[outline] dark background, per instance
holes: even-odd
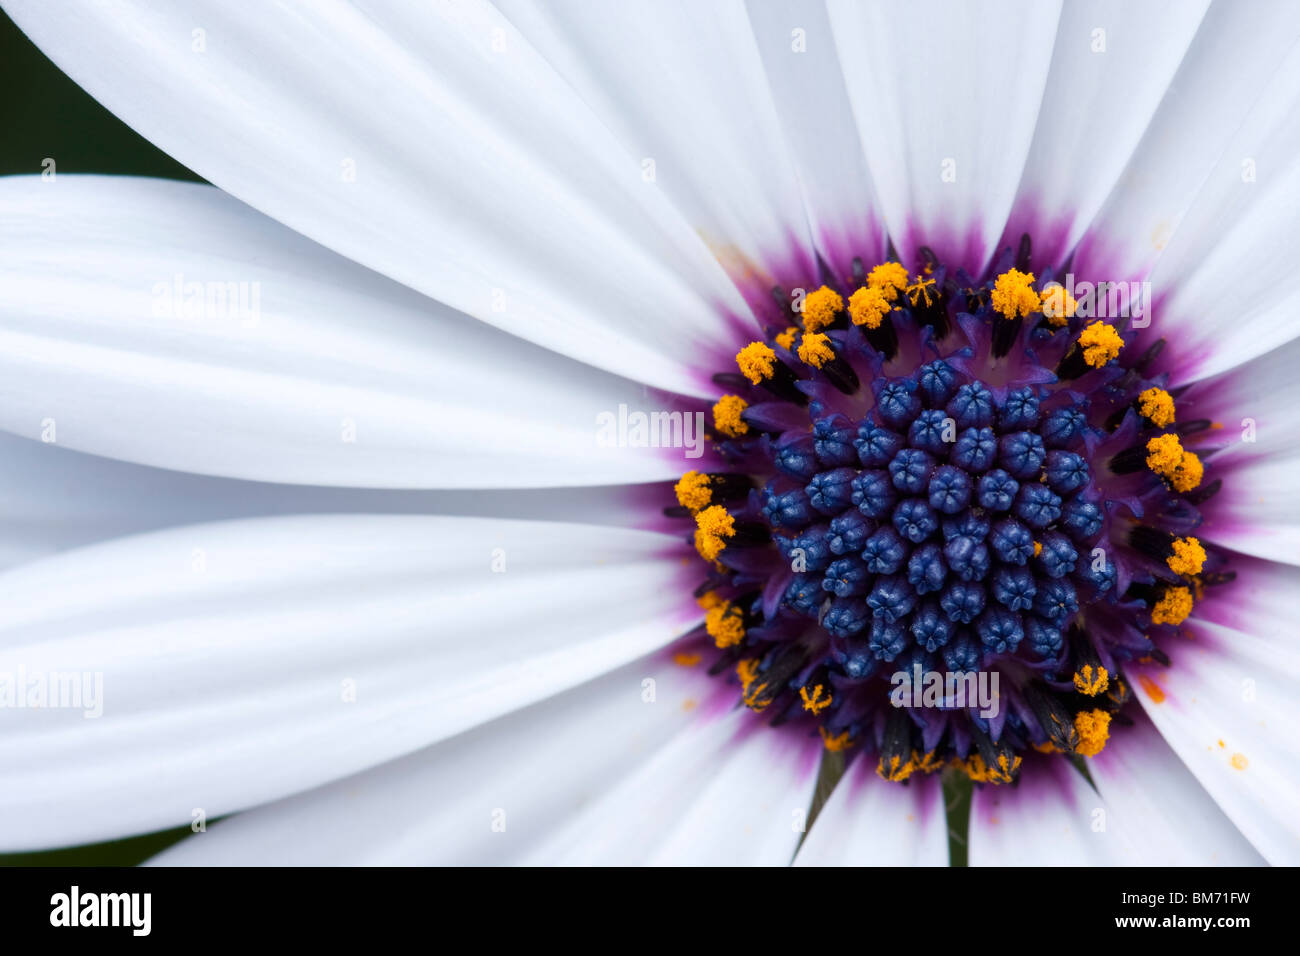
[[[54,158],[58,173],[106,173],[204,181],[197,175],[162,153],[98,104],[46,58],[0,10],[0,175],[41,173],[44,158]],[[177,830],[98,845],[46,852],[0,855],[0,866],[132,865],[143,861],[189,833],[188,827]]]

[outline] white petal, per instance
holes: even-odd
[[[1300,340],[1295,340],[1198,385],[1179,404],[1179,414],[1191,419],[1209,418],[1223,426],[1209,435],[1208,443],[1219,448],[1207,469],[1207,481],[1222,477],[1223,489],[1200,508],[1206,519],[1199,533],[1219,544],[1243,553],[1291,564],[1300,563],[1300,497],[1296,492],[1300,461],[1300,423],[1293,411],[1300,400]]]
[[[673,499],[667,485],[615,486],[494,490],[403,491],[350,489],[251,482],[186,474],[116,461],[0,433],[0,570],[61,551],[125,536],[179,525],[240,518],[291,514],[356,513],[503,517],[657,529],[671,526],[661,515],[659,504]]]
[[[644,181],[640,155],[620,141],[502,15],[485,2],[392,3],[379,0],[327,4],[298,0],[255,8],[209,0],[177,5],[135,0],[54,4],[16,0],[6,10],[36,45],[88,92],[151,141],[212,183],[327,247],[477,318],[583,361],[681,392],[704,387],[683,365],[703,348],[731,342],[722,306],[744,307],[703,243],[654,183]]]
[[[1294,251],[1300,244],[1300,125],[1295,122],[1300,106],[1300,46],[1297,42],[1282,62],[1275,75],[1239,107],[1243,117],[1151,272],[1149,281],[1159,304],[1151,329],[1177,342],[1179,356],[1186,356],[1183,378],[1207,376],[1238,365],[1300,335],[1294,316],[1300,305],[1300,267]],[[1265,22],[1260,28],[1286,30],[1288,24]],[[1290,26],[1292,40],[1300,38],[1300,25]],[[1264,55],[1252,48],[1249,57]]]
[[[1270,82],[1294,45],[1300,28],[1300,9],[1288,0],[1250,0],[1211,5],[1170,86],[1116,187],[1075,254],[1074,271],[1089,279],[1121,280],[1143,278],[1180,228],[1181,220],[1218,163],[1230,164],[1240,184],[1240,162],[1247,157],[1231,144],[1258,99],[1269,96]],[[1172,288],[1155,288],[1156,298],[1171,292]]]
[[[1259,866],[1265,862],[1219,808],[1155,730],[1147,718],[1138,711],[1134,727],[1117,728],[1113,723],[1111,739],[1102,753],[1088,760],[1088,768],[1096,787],[1110,809],[1105,825],[1124,833],[1133,852],[1127,861],[1130,865],[1163,866]]]
[[[74,551],[0,575],[0,674],[102,674],[102,717],[85,719],[82,708],[0,707],[0,758],[7,770],[0,794],[0,846],[14,850],[94,841],[186,823],[196,807],[215,817],[323,784],[405,754],[597,676],[666,644],[697,615],[679,564],[665,553],[664,538],[650,533],[559,524],[408,516],[321,516],[241,521],[185,527]]]
[[[720,679],[707,677],[703,665],[685,669],[657,654],[600,677],[594,681],[409,756],[315,790],[243,813],[167,850],[152,862],[163,865],[500,865],[516,863],[579,812],[587,801],[632,771],[701,718],[700,701],[726,686]],[[646,681],[653,681],[653,695],[648,695]]]
[[[830,0],[830,18],[862,144],[893,242],[905,263],[913,265],[919,245],[929,245],[947,264],[980,273],[1004,228],[1029,149],[1049,67],[1060,7],[1056,2],[1013,0],[968,4],[940,0],[875,3]]]
[[[787,148],[788,130],[780,124],[743,0],[653,0],[636,0],[607,4],[595,16],[588,0],[500,0],[497,5],[517,29],[575,89],[585,105],[639,157],[653,162],[656,183],[696,228],[725,267],[765,296],[780,271],[806,278],[817,276],[798,179]]]
[[[616,426],[606,443],[596,422],[603,411],[617,423],[619,405],[650,412],[666,402],[632,383],[580,365],[482,325],[330,253],[210,187],[154,180],[61,176],[51,184],[33,176],[0,181],[0,428],[79,450],[179,470],[259,480],[382,487],[494,487],[563,485],[660,479],[679,473],[692,450],[618,447]],[[224,306],[214,295],[235,284]]]
[[[853,257],[861,257],[867,268],[886,259],[887,241],[882,214],[863,154],[827,12],[821,4],[792,5],[782,0],[747,0],[754,37],[766,71],[783,132],[797,170],[813,236],[818,251],[844,283],[851,277]]]
[[[947,866],[949,858],[947,822],[939,777],[917,776],[904,785],[887,782],[876,775],[873,761],[858,758],[846,772],[823,807],[797,855],[795,866]]]
[[[1109,806],[1065,759],[1036,760],[1022,771],[1018,784],[1013,787],[993,785],[976,786],[973,794],[968,834],[970,866],[1092,866],[1121,864],[1129,853],[1126,836],[1105,828]]]
[[[615,785],[600,792],[574,818],[526,858],[533,864],[785,865],[790,862],[802,832],[813,789],[821,746],[819,738],[801,738],[788,729],[771,729],[752,713],[740,708],[712,721],[698,721]]]
[[[1066,252],[1072,249],[1113,188],[1167,90],[1209,4],[1209,0],[1168,0],[1135,4],[1123,0],[1097,0],[1084,4],[1063,4],[1048,80],[1017,198],[1017,210],[1002,240],[1013,245],[1025,230],[1033,234],[1033,266],[1039,270],[1045,265],[1060,266]],[[1081,121],[1081,117],[1095,117],[1099,122]]]
[[[1295,793],[1300,781],[1296,766],[1295,728],[1299,719],[1294,688],[1300,680],[1300,653],[1294,640],[1295,596],[1300,585],[1300,570],[1289,566],[1240,561],[1234,565],[1240,576],[1225,599],[1198,604],[1187,630],[1192,638],[1164,648],[1173,662],[1168,668],[1133,665],[1135,692],[1157,729],[1231,821],[1265,858],[1275,865],[1300,864],[1300,827],[1295,814]]]

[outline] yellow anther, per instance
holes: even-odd
[[[707,633],[713,638],[717,647],[724,648],[737,645],[745,638],[742,610],[726,601],[707,610],[705,624]]]
[[[1079,334],[1078,345],[1082,348],[1085,362],[1093,368],[1100,368],[1117,356],[1125,343],[1113,326],[1097,320]]]
[[[1034,549],[1034,556],[1037,557],[1041,555],[1042,551],[1042,544],[1038,541],[1033,541]]]
[[[917,751],[913,751],[913,761],[915,762],[917,771],[928,774],[934,772],[942,767],[942,761],[937,755],[935,751],[930,751],[923,755],[918,755]]]
[[[1075,715],[1074,726],[1080,738],[1075,750],[1080,755],[1090,757],[1098,754],[1105,748],[1108,738],[1111,715],[1103,710],[1095,709],[1091,711],[1081,711]]]
[[[906,292],[908,299],[913,306],[918,305],[918,300],[923,299],[926,307],[931,306],[937,295],[934,289],[935,280],[918,275],[915,283],[907,287]]]
[[[762,710],[771,701],[759,700],[759,696],[765,688],[767,684],[758,682],[758,672],[759,664],[756,659],[746,659],[737,663],[736,672],[742,684],[743,702],[754,710]]]
[[[830,343],[829,337],[823,333],[806,333],[802,338],[798,351],[799,358],[806,363],[820,369],[825,362],[836,357]]]
[[[674,491],[679,504],[694,513],[706,507],[710,504],[712,493],[709,487],[709,475],[694,471],[687,471],[674,486]]]
[[[1154,473],[1170,479],[1182,461],[1184,451],[1177,435],[1171,434],[1163,434],[1151,438],[1146,445],[1147,453],[1146,464]]]
[[[803,324],[806,331],[817,332],[831,325],[844,307],[844,301],[840,294],[824,285],[805,296],[803,307]]]
[[[1139,410],[1143,417],[1152,422],[1156,427],[1163,428],[1167,427],[1175,421],[1175,404],[1171,395],[1166,391],[1157,387],[1152,387],[1141,392],[1138,397]]]
[[[1026,316],[1040,309],[1040,295],[1033,288],[1034,274],[1022,272],[1018,269],[1012,268],[998,277],[993,288],[990,301],[995,310],[1008,319]]]
[[[723,395],[713,407],[713,419],[716,430],[729,437],[741,437],[749,432],[748,424],[740,417],[749,404],[737,395]]]
[[[1041,310],[1050,325],[1057,327],[1062,327],[1068,324],[1068,319],[1075,315],[1077,308],[1077,303],[1073,296],[1062,286],[1054,282],[1046,285],[1043,289],[1040,297],[1041,301]]]
[[[829,693],[824,693],[824,685],[818,684],[813,687],[811,694],[807,686],[800,688],[800,695],[804,709],[810,712],[815,716],[825,709],[832,703],[833,699]]]
[[[1203,477],[1204,469],[1198,456],[1190,452],[1185,451],[1171,479],[1174,488],[1178,491],[1184,493],[1192,490],[1199,486]]]
[[[850,296],[849,305],[850,318],[853,324],[871,329],[879,328],[892,307],[883,290],[875,287],[864,287],[857,290]]]
[[[825,749],[832,752],[837,752],[845,750],[851,745],[850,732],[846,730],[837,735],[830,734],[825,727],[818,727],[819,731],[823,741]]]
[[[900,263],[891,261],[880,264],[871,269],[867,278],[868,287],[879,290],[887,301],[892,302],[897,298],[898,293],[904,290],[908,286],[909,274],[906,268]]]
[[[767,344],[760,342],[752,342],[739,351],[736,357],[737,364],[740,370],[752,384],[757,385],[774,375],[776,360],[775,352]]]
[[[1178,492],[1187,492],[1199,486],[1203,476],[1203,465],[1196,454],[1184,450],[1178,437],[1172,434],[1163,434],[1152,438],[1147,443],[1147,465],[1152,471],[1168,480]]]
[[[912,756],[905,762],[899,754],[892,756],[887,765],[883,756],[878,760],[877,774],[884,779],[893,782],[902,782],[912,775],[917,768],[915,760],[915,751]]]
[[[1079,693],[1089,696],[1096,696],[1105,692],[1109,685],[1109,676],[1105,667],[1099,665],[1095,667],[1090,664],[1084,664],[1073,676],[1073,683]]]
[[[1203,547],[1196,537],[1178,538],[1172,542],[1173,553],[1168,557],[1166,562],[1170,570],[1179,575],[1192,576],[1200,573],[1208,556]]]
[[[726,548],[726,539],[735,535],[734,518],[720,505],[712,505],[696,513],[697,526],[694,538],[695,548],[705,560],[713,561]]]
[[[971,755],[964,763],[959,761],[956,765],[965,771],[974,782],[985,782],[997,784],[1010,783],[1013,779],[1022,762],[1022,757],[1016,756],[1013,760],[1009,760],[1005,754],[998,755],[996,766],[991,767],[986,764],[980,755],[976,753]]]
[[[1187,619],[1193,608],[1193,598],[1190,589],[1186,587],[1175,587],[1167,590],[1151,610],[1151,621],[1153,625],[1178,625]]]
[[[799,331],[797,327],[793,326],[789,326],[775,337],[776,343],[785,349],[789,350],[793,345],[795,339]]]
[[[721,605],[727,601],[715,591],[711,590],[706,592],[697,599],[697,604],[702,608],[706,610]]]

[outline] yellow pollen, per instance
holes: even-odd
[[[1166,624],[1177,625],[1187,619],[1193,607],[1193,598],[1190,589],[1183,587],[1169,588],[1151,610],[1151,620],[1154,625]]]
[[[1026,316],[1040,309],[1040,295],[1031,287],[1036,277],[1031,273],[1026,273],[1013,268],[998,277],[991,295],[991,303],[994,309],[1008,319]]]
[[[913,760],[916,764],[916,769],[921,772],[928,774],[940,769],[942,765],[941,759],[937,756],[936,752],[932,750],[923,755],[918,755],[917,751],[913,751]]]
[[[736,664],[736,672],[741,682],[744,704],[760,711],[765,706],[766,702],[756,704],[757,696],[764,688],[765,684],[756,684],[759,665],[757,659],[743,659]]]
[[[1185,454],[1178,436],[1173,434],[1163,434],[1152,438],[1148,441],[1146,447],[1148,453],[1145,464],[1154,472],[1170,479],[1180,464]]]
[[[712,494],[709,488],[709,475],[694,471],[687,471],[674,486],[674,491],[679,504],[693,513],[709,505]]]
[[[915,760],[915,752],[905,763],[900,755],[891,756],[888,767],[882,755],[877,767],[877,774],[886,780],[894,782],[901,782],[907,779],[917,768]]]
[[[1172,484],[1177,491],[1184,493],[1192,490],[1199,486],[1203,477],[1203,466],[1198,456],[1190,452],[1185,451],[1171,479]]]
[[[867,278],[868,287],[879,290],[889,302],[894,301],[899,293],[908,287],[909,275],[907,269],[900,263],[891,261],[880,264],[871,269]]]
[[[1113,326],[1097,321],[1083,330],[1079,335],[1078,344],[1083,348],[1084,360],[1091,367],[1100,368],[1110,361],[1117,357],[1124,344],[1123,340]]]
[[[775,368],[776,358],[775,352],[767,345],[761,342],[752,342],[739,351],[736,357],[737,364],[740,370],[751,383],[755,385],[761,384],[765,380],[772,377]]]
[[[701,659],[701,655],[696,653],[678,652],[673,655],[674,663],[682,667],[694,667],[700,663]]]
[[[1090,711],[1082,711],[1075,715],[1074,725],[1079,737],[1079,742],[1075,749],[1078,754],[1089,757],[1099,754],[1104,748],[1108,740],[1111,715],[1104,710],[1097,709]]]
[[[1164,428],[1172,424],[1175,420],[1175,404],[1171,395],[1166,391],[1156,386],[1145,390],[1139,394],[1138,399],[1140,413],[1157,427]]]
[[[842,751],[846,749],[850,746],[850,732],[847,730],[837,735],[830,734],[824,726],[818,728],[823,740],[825,749],[832,752]]]
[[[976,753],[971,755],[964,763],[959,761],[956,765],[965,771],[974,782],[999,784],[1011,782],[1022,761],[1021,756],[1017,756],[1010,762],[1005,754],[999,755],[996,766],[991,767],[986,764],[980,755]]]
[[[1036,751],[1046,754],[1059,753],[1059,749],[1050,741],[1045,741],[1044,743],[1032,745]]]
[[[739,608],[726,601],[711,608],[707,611],[705,623],[707,633],[713,638],[717,647],[724,648],[738,645],[744,638],[746,633],[743,623],[743,616]]]
[[[923,298],[925,306],[929,307],[933,302],[935,295],[931,288],[935,286],[935,280],[918,275],[914,284],[908,286],[906,290],[907,297],[913,306],[918,305],[918,299]]]
[[[726,603],[725,599],[720,596],[716,591],[711,590],[706,592],[697,599],[697,604],[703,609],[707,610],[720,605]]]
[[[821,368],[826,361],[834,358],[835,354],[831,347],[828,336],[822,333],[809,333],[804,335],[798,349],[798,356],[804,362],[817,368]]]
[[[853,324],[871,329],[878,328],[892,308],[888,299],[880,288],[871,287],[857,289],[850,297],[849,304],[850,318]]]
[[[1095,668],[1090,664],[1084,664],[1073,676],[1073,684],[1079,692],[1088,696],[1096,696],[1106,691],[1109,685],[1109,676],[1105,667],[1099,665]]]
[[[800,688],[800,695],[804,710],[809,711],[815,716],[825,709],[832,703],[833,699],[829,693],[824,694],[824,687],[820,684],[816,684],[810,693],[807,686]]]
[[[1042,549],[1042,544],[1038,541],[1034,541],[1034,556],[1037,557],[1041,555]]]
[[[1042,312],[1049,324],[1058,328],[1067,325],[1069,318],[1074,316],[1077,308],[1077,302],[1065,288],[1056,283],[1050,283],[1042,289],[1041,302]]]
[[[694,538],[695,548],[705,560],[712,561],[726,548],[726,539],[734,536],[734,518],[720,505],[711,505],[696,514],[697,525]]]
[[[805,295],[803,311],[803,324],[806,331],[817,332],[833,323],[836,317],[844,309],[844,300],[837,292],[824,285],[818,289]]]
[[[748,406],[747,402],[738,396],[732,395],[723,395],[713,407],[713,416],[715,428],[723,434],[729,437],[739,437],[747,434],[749,430],[748,425],[742,420],[741,415]]]
[[[1186,538],[1179,538],[1172,542],[1173,553],[1167,559],[1167,565],[1174,573],[1186,576],[1192,576],[1200,573],[1208,556],[1197,538],[1190,536]]]
[[[799,329],[794,326],[789,326],[775,337],[775,341],[783,348],[789,350],[792,346]]]

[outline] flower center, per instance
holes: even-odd
[[[695,518],[694,544],[708,571],[696,595],[705,612],[704,629],[720,651],[716,672],[735,676],[743,702],[779,724],[814,725],[830,750],[858,749],[876,758],[879,775],[894,781],[955,764],[979,782],[1010,783],[1030,752],[1096,755],[1132,694],[1123,676],[1124,662],[1150,658],[1169,663],[1158,645],[1182,624],[1205,587],[1232,579],[1191,533],[1201,521],[1197,506],[1218,490],[1191,446],[1212,424],[1180,421],[1166,375],[1148,371],[1165,342],[1138,349],[1139,330],[1129,318],[1092,319],[1090,304],[1027,271],[1029,237],[982,283],[946,269],[925,249],[917,275],[895,261],[855,270],[856,289],[817,288],[781,327],[738,351],[736,372],[714,376],[727,391],[714,406],[714,440],[729,469],[683,475],[672,514]]]

